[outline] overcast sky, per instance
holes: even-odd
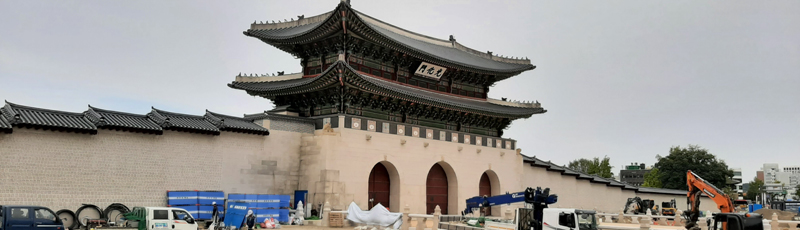
[[[656,163],[655,154],[667,155],[670,146],[696,144],[710,150],[730,166],[743,168],[745,181],[749,181],[764,162],[800,166],[800,1],[422,1],[378,1],[352,0],[354,9],[406,29],[446,40],[451,33],[462,45],[507,56],[528,57],[537,68],[496,84],[489,92],[490,97],[518,100],[538,100],[549,112],[514,122],[504,136],[518,140],[523,153],[564,165],[576,158],[609,156],[616,170],[632,162]],[[282,51],[242,34],[254,20],[281,20],[303,15],[308,17],[330,11],[338,4],[338,0],[308,1],[28,1],[0,1],[0,99],[29,106],[79,112],[88,106],[145,114],[153,106],[164,110],[201,115],[205,110],[234,115],[271,110],[271,102],[225,86],[240,72],[253,73],[300,72],[299,61]]]

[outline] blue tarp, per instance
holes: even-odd
[[[225,226],[235,226],[238,228],[242,226],[246,215],[248,211],[249,203],[241,202],[231,202],[229,201],[227,205],[226,214],[224,221]]]

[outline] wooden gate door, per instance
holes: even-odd
[[[429,171],[426,183],[426,214],[432,214],[437,204],[440,207],[442,214],[448,214],[448,181],[447,176],[443,168],[439,164],[435,164]]]
[[[479,196],[485,196],[489,197],[492,196],[491,191],[491,183],[486,173],[483,173],[480,179],[479,188]],[[491,216],[491,208],[487,208],[485,212],[485,216]]]
[[[369,176],[368,195],[371,202],[369,202],[369,209],[380,203],[382,205],[388,209],[390,208],[390,185],[391,183],[388,171],[382,163],[377,163],[373,168]]]

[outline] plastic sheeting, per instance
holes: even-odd
[[[354,201],[349,206],[347,210],[347,219],[356,223],[370,225],[378,225],[384,227],[392,226],[393,229],[399,229],[402,223],[402,213],[392,213],[386,208],[380,204],[375,205],[370,211],[362,211]]]

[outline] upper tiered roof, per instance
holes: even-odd
[[[535,68],[527,58],[511,58],[494,55],[490,52],[482,52],[467,47],[459,43],[452,37],[446,40],[431,37],[413,32],[382,21],[351,8],[348,3],[342,2],[332,11],[308,18],[302,17],[296,20],[273,23],[265,22],[256,22],[252,24],[250,29],[244,32],[245,35],[255,37],[267,43],[299,57],[303,55],[296,45],[314,43],[337,33],[354,33],[361,37],[422,60],[449,68],[458,69],[484,74],[496,75],[495,82]]]

